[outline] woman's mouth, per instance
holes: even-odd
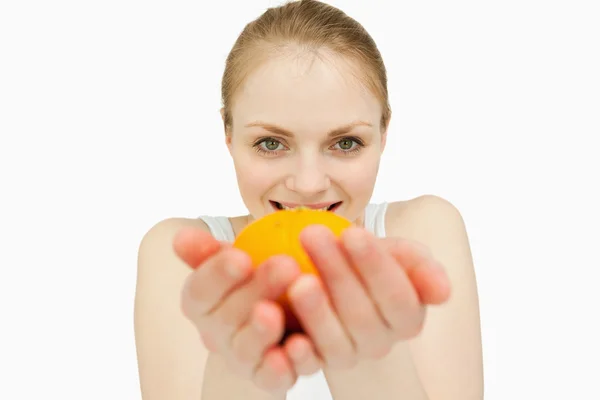
[[[333,211],[339,207],[342,203],[341,201],[332,203],[305,204],[300,204],[280,202],[270,200],[270,204],[272,205],[275,210],[290,210],[302,207],[312,209],[326,211]]]

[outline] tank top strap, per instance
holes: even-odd
[[[365,210],[365,216],[364,220],[365,228],[372,233],[377,237],[381,238],[386,237],[385,222],[385,218],[388,205],[387,201],[382,203],[376,204],[372,203],[368,204]]]
[[[214,216],[202,215],[198,217],[198,218],[205,222],[209,228],[213,237],[218,240],[221,241],[233,242],[235,239],[235,234],[229,218],[222,216]]]

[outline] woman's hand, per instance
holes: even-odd
[[[321,279],[311,275],[305,275],[296,280],[288,292],[292,306],[306,333],[311,339],[322,361],[330,368],[351,368],[361,359],[378,359],[387,355],[396,342],[414,337],[420,333],[425,319],[426,305],[443,303],[448,299],[450,292],[449,282],[442,267],[435,261],[424,247],[414,243],[392,238],[378,239],[363,228],[353,227],[346,230],[338,241],[328,229],[318,225],[307,227],[302,233],[301,238],[303,245],[318,269]]]
[[[195,229],[184,229],[175,239],[173,244],[175,252],[194,270],[187,280],[182,293],[182,309],[184,314],[197,328],[208,350],[223,356],[230,368],[242,376],[250,379],[261,389],[275,393],[284,392],[293,386],[298,374],[315,372],[318,367],[310,342],[305,338],[292,343],[290,348],[302,353],[306,360],[296,363],[279,344],[284,333],[285,325],[283,310],[276,300],[301,273],[294,259],[286,257],[274,257],[254,271],[249,256],[229,244],[217,241],[209,233]]]

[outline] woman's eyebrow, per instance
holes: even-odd
[[[259,127],[276,134],[283,136],[292,137],[294,136],[292,132],[286,129],[281,127],[274,124],[268,123],[261,121],[255,121],[245,125],[245,127]],[[366,121],[358,120],[331,130],[328,132],[328,136],[331,137],[337,136],[351,131],[355,128],[359,126],[363,126],[372,127],[372,124]]]

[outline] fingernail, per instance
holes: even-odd
[[[283,281],[284,282],[291,280],[295,274],[297,269],[292,261],[286,258],[281,257],[283,258],[273,259],[268,272],[268,279],[269,285],[274,286],[280,285]]]
[[[255,315],[254,318],[252,320],[252,325],[256,331],[260,333],[264,333],[268,330],[267,326],[260,321]]]
[[[291,290],[291,294],[295,300],[299,303],[303,304],[303,306],[309,309],[313,308],[318,304],[319,300],[318,285],[317,278],[312,275],[305,275],[300,277]]]
[[[307,353],[306,349],[302,346],[291,346],[290,351],[290,355],[295,361],[299,362],[303,361],[306,357]]]
[[[240,267],[240,266],[233,263],[227,263],[225,267],[228,274],[231,278],[235,279],[239,279],[243,277],[245,273],[245,269]]]

